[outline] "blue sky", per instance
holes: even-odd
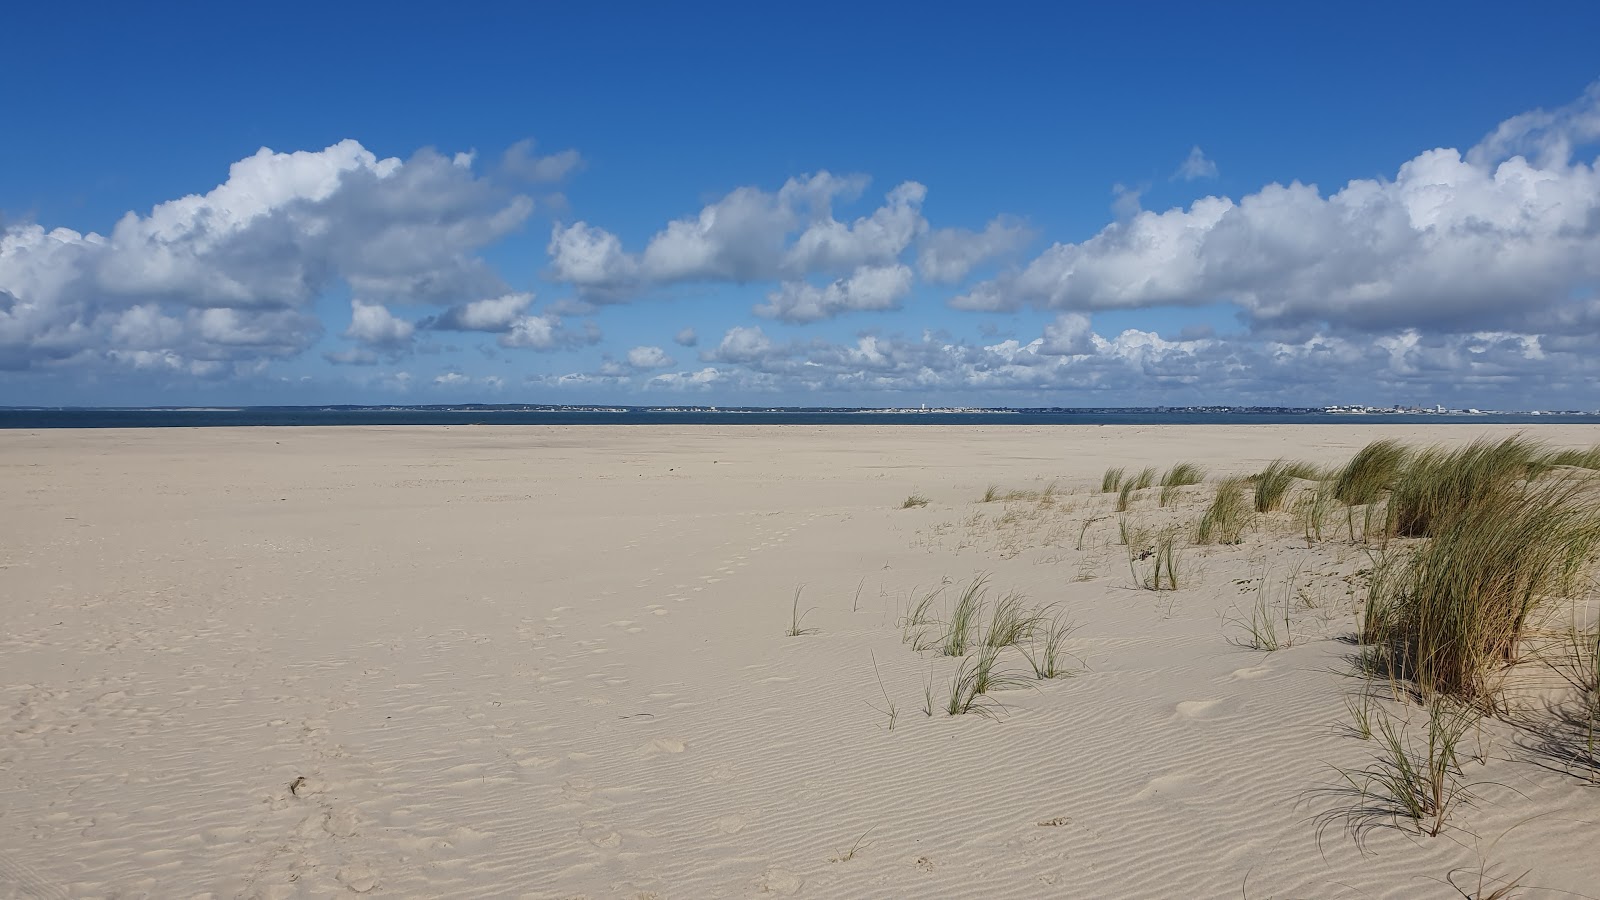
[[[13,78],[0,154],[0,405],[534,402],[1057,405],[1419,403],[1512,408],[1600,407],[1595,346],[1600,316],[1600,66],[1592,48],[1600,7],[1348,4],[1327,11],[1282,3],[1083,10],[1019,4],[1000,11],[883,4],[608,6],[510,5],[450,10],[325,3],[182,14],[94,4],[7,12]]]

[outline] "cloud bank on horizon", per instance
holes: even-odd
[[[14,220],[0,230],[0,401],[20,405],[42,385],[73,386],[86,404],[108,380],[147,385],[151,403],[168,391],[293,383],[300,397],[329,385],[432,403],[441,399],[561,402],[568,397],[642,403],[852,401],[867,404],[1058,399],[1064,405],[1191,402],[1308,403],[1420,394],[1516,404],[1548,394],[1595,408],[1600,337],[1600,82],[1566,106],[1511,116],[1468,149],[1429,148],[1398,164],[1392,177],[1352,180],[1330,193],[1298,181],[1264,184],[1235,198],[1213,193],[1164,211],[1141,209],[1138,189],[1121,189],[1110,221],[1085,239],[1048,243],[1023,210],[994,210],[986,222],[936,225],[923,210],[939,186],[910,181],[874,188],[867,174],[791,173],[778,187],[741,186],[638,236],[573,213],[560,190],[573,179],[596,177],[577,148],[545,153],[525,139],[490,161],[423,148],[405,159],[379,157],[352,138],[317,151],[260,152],[234,163],[218,187],[124,215],[101,234]],[[1237,314],[1233,329],[1095,328],[1105,315],[1222,307]],[[1175,161],[1170,180],[1203,188],[1228,167],[1196,146]],[[671,321],[683,297],[715,297],[716,321]],[[538,283],[511,283],[498,259],[533,259]],[[628,324],[621,339],[606,335],[650,308],[650,334]]]

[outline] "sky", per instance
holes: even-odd
[[[0,406],[508,403],[891,406],[1428,405],[1493,409],[1600,409],[1600,5],[1588,2],[1505,4],[998,4],[464,4],[453,7],[323,2],[255,7],[36,3],[7,13],[8,92],[0,117]]]

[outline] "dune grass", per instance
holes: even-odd
[[[1196,525],[1195,542],[1202,545],[1218,544],[1236,544],[1242,541],[1243,530],[1249,525],[1251,505],[1245,500],[1244,479],[1231,478],[1219,483],[1216,495]]]
[[[974,655],[963,659],[952,680],[951,690],[945,707],[947,715],[960,715],[974,712],[992,717],[1004,708],[989,695],[992,691],[1023,686],[1027,683],[1020,677],[999,670],[1000,647],[984,643]]]
[[[1136,550],[1136,545],[1129,544],[1129,565],[1136,584],[1143,589],[1157,591],[1178,589],[1181,552],[1176,540],[1177,534],[1176,529],[1168,528],[1157,533],[1152,546]],[[1141,576],[1135,563],[1146,560],[1150,562],[1150,570]]]
[[[1178,487],[1199,484],[1204,480],[1205,472],[1203,468],[1191,462],[1181,462],[1174,465],[1163,474],[1159,482],[1161,487]]]
[[[1120,489],[1125,478],[1125,469],[1120,467],[1107,468],[1102,478],[1101,487],[1101,493],[1114,493]]]
[[[805,585],[796,586],[792,607],[791,624],[785,632],[787,637],[795,637],[818,633],[820,629],[813,627],[805,627],[803,623],[804,617],[816,608],[809,608],[802,613],[799,606],[801,595]]]
[[[1279,458],[1270,463],[1254,480],[1254,507],[1257,513],[1270,513],[1282,508],[1290,488],[1296,479],[1314,478],[1321,473],[1306,464],[1292,462]]]
[[[919,493],[913,493],[904,500],[900,508],[905,509],[924,507],[930,502],[928,497]]]
[[[1154,484],[1156,476],[1156,469],[1153,467],[1146,467],[1136,474],[1133,478],[1133,490],[1143,490],[1149,488]]]
[[[1328,518],[1338,503],[1333,496],[1331,482],[1324,482],[1313,488],[1299,492],[1292,506],[1297,526],[1304,534],[1308,547],[1324,540],[1324,531]]]
[[[1013,590],[1000,599],[993,608],[988,629],[984,636],[984,645],[992,647],[1020,646],[1032,641],[1034,635],[1043,622],[1043,615],[1035,610],[1028,609],[1024,604],[1026,596]]]
[[[999,484],[991,483],[987,485],[984,494],[980,500],[983,503],[988,503],[996,501],[1001,496]]]
[[[1541,466],[1547,468],[1559,466],[1566,466],[1594,470],[1600,470],[1600,445],[1586,449],[1570,449],[1546,452],[1537,461]]]
[[[1578,590],[1579,578],[1600,546],[1600,508],[1594,501],[1591,478],[1556,477],[1549,481],[1500,484],[1459,508],[1448,508],[1428,521],[1431,538],[1408,549],[1392,551],[1372,570],[1364,612],[1362,638],[1389,655],[1391,666],[1413,682],[1425,696],[1441,695],[1492,703],[1494,690],[1490,677],[1518,658],[1528,631],[1547,605]]]
[[[953,609],[940,647],[942,655],[959,657],[967,654],[977,637],[984,596],[987,592],[989,576],[982,574],[975,577],[962,592]]]
[[[1378,760],[1363,769],[1337,769],[1344,786],[1338,790],[1356,797],[1355,804],[1330,813],[1356,831],[1391,821],[1409,819],[1420,833],[1435,837],[1443,830],[1451,810],[1472,796],[1463,779],[1457,751],[1461,740],[1478,719],[1470,709],[1437,700],[1428,704],[1427,731],[1419,746],[1414,747],[1406,726],[1385,715],[1379,717],[1374,735],[1378,749]]]
[[[1369,444],[1356,453],[1332,478],[1332,496],[1345,505],[1365,505],[1378,501],[1391,488],[1405,467],[1410,455],[1409,449],[1396,440],[1384,439]]]
[[[1125,480],[1122,484],[1118,492],[1118,496],[1115,509],[1118,512],[1125,512],[1129,509],[1132,492],[1136,489],[1134,480]]]
[[[1037,679],[1046,680],[1076,674],[1077,670],[1068,668],[1065,664],[1068,658],[1065,648],[1066,641],[1080,627],[1059,612],[1053,614],[1034,631],[1034,640],[1028,647],[1019,647],[1030,664]]]
[[[1292,617],[1294,590],[1300,574],[1300,567],[1298,563],[1291,567],[1280,592],[1274,590],[1270,572],[1264,569],[1256,584],[1255,598],[1249,610],[1232,616],[1230,620],[1241,628],[1244,636],[1230,639],[1231,643],[1251,649],[1272,652],[1294,645],[1295,638],[1292,628]]]
[[[1499,441],[1480,439],[1456,449],[1439,446],[1425,448],[1414,455],[1394,483],[1388,506],[1388,531],[1403,538],[1429,535],[1435,522],[1460,512],[1479,499],[1537,471],[1546,454],[1542,446],[1516,435]]]

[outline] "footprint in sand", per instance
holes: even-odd
[[[650,741],[638,748],[637,754],[641,756],[652,756],[683,753],[687,749],[685,743],[680,740],[669,738],[658,738]]]
[[[737,814],[719,817],[714,823],[716,830],[724,834],[732,835],[742,831],[748,823],[745,817]]]
[[[593,845],[603,849],[616,849],[622,844],[622,836],[616,831],[601,823],[593,822],[581,822],[579,828],[580,836]]]
[[[1215,718],[1227,712],[1227,702],[1220,699],[1184,701],[1177,704],[1175,708],[1177,714],[1182,717],[1196,719],[1208,719]]]
[[[768,869],[756,879],[756,886],[759,892],[780,894],[787,895],[796,893],[804,885],[804,879],[797,873],[785,869],[773,867]]]
[[[1231,678],[1237,680],[1248,680],[1258,678],[1268,674],[1273,671],[1272,667],[1265,664],[1250,667],[1237,669],[1230,674]]]

